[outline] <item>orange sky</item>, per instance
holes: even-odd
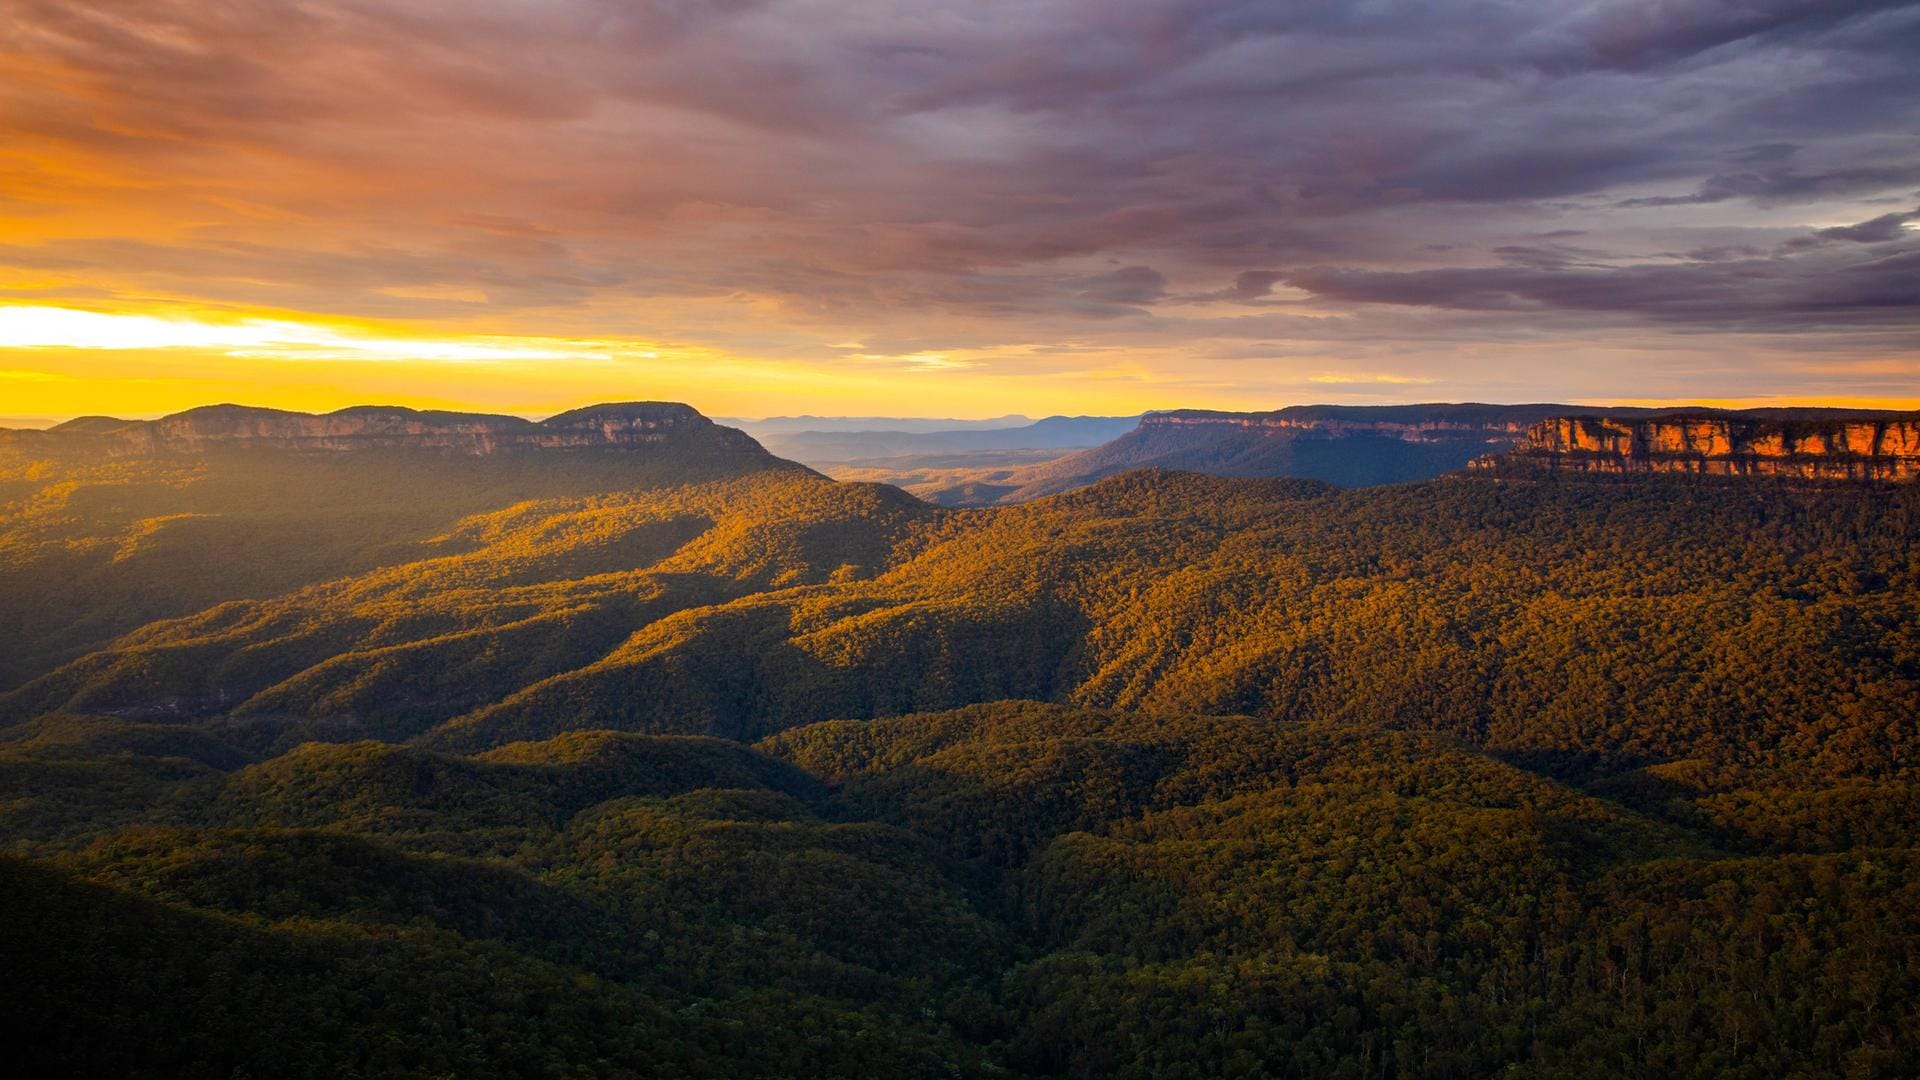
[[[15,0],[0,27],[0,417],[149,416],[218,400],[315,410],[372,402],[545,414],[601,399],[682,399],[713,415],[1127,413],[1167,407],[1266,408],[1311,401],[1530,400],[1920,405],[1920,83],[1896,48],[1899,13],[1767,26],[1683,5],[1648,23],[1615,17],[1628,3],[1362,15],[1346,8],[1090,3],[953,8],[890,0],[675,6],[556,0],[492,4],[135,0]]]

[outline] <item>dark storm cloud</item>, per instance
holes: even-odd
[[[1639,69],[1668,64],[1736,43],[1755,40],[1779,42],[1819,35],[1863,15],[1906,8],[1900,0],[1671,0],[1667,2],[1600,3],[1591,6],[1573,22],[1594,63],[1616,68]]]
[[[1860,243],[1882,243],[1905,237],[1909,231],[1905,228],[1906,224],[1920,219],[1920,211],[1884,215],[1852,225],[1831,227],[1820,230],[1817,234],[1820,238],[1850,241]]]
[[[1892,165],[1839,169],[1823,172],[1805,173],[1787,169],[1712,175],[1707,179],[1696,193],[1680,196],[1652,197],[1624,200],[1622,206],[1674,206],[1723,202],[1735,199],[1747,199],[1761,205],[1816,202],[1824,199],[1875,193],[1920,182],[1920,161]]]
[[[1352,303],[1399,305],[1468,311],[1603,314],[1704,329],[1791,331],[1912,324],[1920,303],[1920,238],[1902,227],[1917,214],[1899,214],[1817,233],[1820,238],[1855,241],[1841,246],[1786,244],[1775,254],[1716,251],[1678,261],[1602,265],[1544,258],[1515,258],[1502,266],[1399,271],[1316,268],[1287,275],[1286,283],[1320,298]]]

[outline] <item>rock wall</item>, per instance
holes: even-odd
[[[1478,460],[1473,467],[1483,470],[1540,469],[1600,473],[1683,473],[1738,476],[1775,476],[1819,480],[1909,480],[1920,476],[1920,413],[1853,419],[1787,420],[1733,416],[1677,415],[1639,419],[1581,416],[1555,418],[1533,425],[1510,454]]]
[[[1525,414],[1503,415],[1494,410],[1483,416],[1452,406],[1366,407],[1361,405],[1330,415],[1324,407],[1305,407],[1266,413],[1226,413],[1187,411],[1150,414],[1141,419],[1142,429],[1227,427],[1253,431],[1266,430],[1334,439],[1365,436],[1384,437],[1419,443],[1477,439],[1496,444],[1513,444],[1521,439],[1538,416]]]
[[[739,430],[720,426],[687,405],[672,403],[637,402],[590,406],[537,422],[510,416],[425,411],[365,405],[322,415],[225,405],[200,408],[150,421],[120,421],[93,416],[42,432],[6,432],[14,440],[33,440],[36,449],[57,450],[66,447],[110,454],[190,453],[225,447],[251,447],[322,452],[341,452],[374,448],[420,448],[481,456],[515,448],[560,449],[630,449],[676,444],[719,452],[764,453],[758,443]]]

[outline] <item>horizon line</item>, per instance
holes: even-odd
[[[1828,409],[1844,411],[1920,412],[1920,398],[1874,399],[1835,397],[1794,398],[1766,395],[1740,398],[1665,399],[1630,398],[1618,399],[1572,398],[1560,401],[1538,399],[1521,401],[1449,400],[1349,402],[1301,401],[1265,408],[1226,409],[1195,406],[1174,406],[1147,409],[1137,413],[1097,414],[1050,413],[1039,417],[1019,411],[974,417],[969,416],[783,413],[756,417],[712,415],[689,402],[660,399],[651,403],[684,405],[717,423],[758,424],[777,420],[951,422],[967,424],[1018,419],[1031,424],[1050,419],[1126,419],[1177,412],[1201,412],[1256,415],[1303,407],[1384,408],[1434,406],[1463,406],[1514,407],[1560,405],[1576,408],[1700,409],[1737,412],[1764,409]],[[88,413],[53,415],[0,416],[0,430],[45,430],[77,419],[98,417],[131,422],[149,422],[201,409],[226,406],[310,416],[324,416],[353,409],[390,408],[414,411],[514,417],[537,423],[579,409],[633,401],[601,399],[549,412],[418,406],[373,401],[326,410],[308,410],[221,400],[164,412],[128,414]]]

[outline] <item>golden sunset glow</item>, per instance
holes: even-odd
[[[957,14],[936,26],[889,5],[813,4],[798,26],[784,6],[607,14],[591,3],[424,5],[418,11],[334,4],[26,3],[0,36],[0,416],[147,415],[216,398],[303,409],[368,400],[537,412],[611,398],[681,398],[710,413],[1005,415],[1437,400],[1829,401],[1891,407],[1920,401],[1911,270],[1920,164],[1895,136],[1841,136],[1793,109],[1725,116],[1677,76],[1629,97],[1592,96],[1563,124],[1580,72],[1606,73],[1613,23],[1542,11],[1487,39],[1541,42],[1517,64],[1554,75],[1533,89],[1487,76],[1505,63],[1435,56],[1408,70],[1399,49],[1430,31],[1381,26],[1349,63],[1368,91],[1348,98],[1269,84],[1273,70],[1312,71],[1319,30],[1247,27],[1216,39],[1148,19],[1087,25],[1064,8]],[[1823,51],[1713,54],[1715,84],[1788,94],[1797,80],[1838,95]],[[1868,97],[1901,65],[1872,53],[1850,53],[1844,69]],[[1668,151],[1644,146],[1654,116]]]
[[[237,357],[291,360],[381,360],[492,363],[537,360],[582,360],[606,358],[610,347],[606,343],[480,338],[464,340],[364,336],[322,325],[274,319],[250,318],[227,321],[24,306],[0,308],[0,349],[124,350],[189,349]],[[644,350],[639,355],[651,358],[658,353]]]
[[[360,1078],[1518,1078],[1920,1078],[1920,63],[1919,0],[0,0],[0,951],[14,1076]]]
[[[927,390],[927,402],[987,414],[1019,388],[1006,376],[955,378],[980,363],[960,355],[921,353],[893,356],[862,351],[859,343],[847,343],[842,364],[827,370],[792,360],[730,356],[714,349],[666,346],[646,341],[491,335],[429,335],[382,323],[304,321],[281,314],[247,316],[166,309],[164,314],[0,305],[0,379],[9,418],[59,418],[96,412],[143,418],[214,401],[234,401],[319,412],[369,400],[420,407],[478,407],[538,416],[606,397],[664,395],[707,401],[716,412],[776,412],[796,400],[828,399],[871,411],[900,406],[903,376],[946,383]],[[1031,380],[1093,406],[1124,413],[1145,373],[1118,369]]]

